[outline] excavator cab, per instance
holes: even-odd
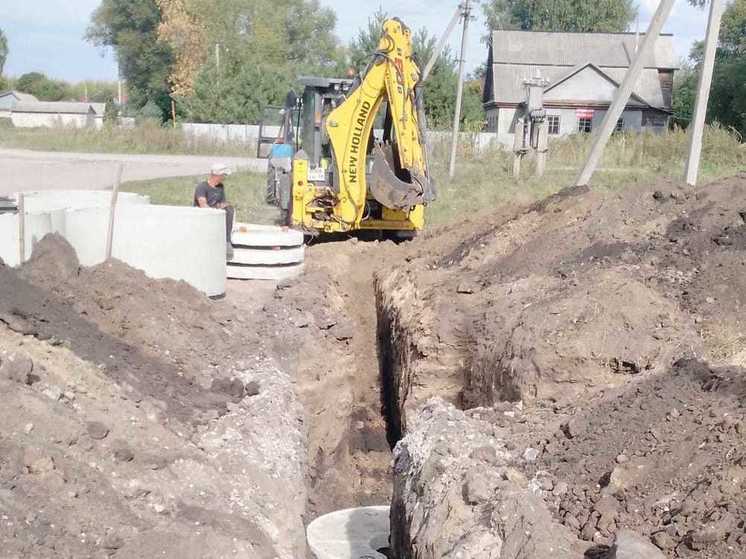
[[[267,199],[282,208],[287,224],[312,234],[372,230],[412,233],[424,228],[424,206],[435,199],[435,189],[428,170],[423,103],[419,83],[419,70],[412,57],[411,32],[398,18],[385,21],[380,44],[365,72],[357,80],[308,77],[299,79],[304,91],[301,96],[288,95],[285,110],[286,119],[270,158]]]

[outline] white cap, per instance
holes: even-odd
[[[210,174],[216,176],[222,175],[223,176],[231,176],[232,172],[231,168],[227,165],[223,163],[214,163],[211,167]]]

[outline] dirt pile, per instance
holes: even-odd
[[[536,492],[542,495],[557,524],[562,524],[585,542],[587,552],[605,554],[619,530],[627,527],[651,539],[666,555],[683,557],[705,552],[710,557],[746,556],[741,540],[744,528],[743,502],[733,492],[743,491],[741,473],[743,398],[711,388],[711,383],[688,371],[703,367],[715,378],[728,378],[731,387],[740,386],[743,365],[746,340],[742,314],[746,300],[746,174],[692,190],[668,183],[604,193],[574,188],[523,210],[510,209],[428,237],[408,248],[406,263],[379,275],[376,282],[384,388],[390,396],[388,415],[391,439],[408,434],[401,445],[406,448],[422,427],[414,428],[419,407],[432,396],[442,397],[458,408],[471,409],[500,432],[500,439],[517,449],[510,464],[525,475]],[[432,503],[416,514],[436,515],[440,505]],[[401,549],[402,557],[415,556],[414,548]],[[411,515],[405,517],[411,529],[418,521]],[[690,498],[683,515],[675,511]],[[473,521],[483,517],[473,508]],[[417,463],[425,464],[431,449]],[[418,539],[417,549],[428,544]]]
[[[4,557],[238,557],[297,558],[305,553],[304,531],[306,456],[304,416],[288,372],[269,356],[269,350],[248,326],[256,309],[245,306],[240,311],[226,302],[213,303],[181,283],[151,280],[118,262],[81,270],[62,240],[48,237],[21,272],[0,266],[0,420],[0,545]]]
[[[570,530],[556,523],[541,498],[530,490],[526,478],[512,465],[517,456],[504,442],[501,430],[485,422],[469,416],[438,399],[433,399],[422,407],[411,425],[411,433],[397,446],[394,465],[395,485],[392,512],[392,544],[395,557],[405,559],[416,557],[425,559],[466,557],[492,559],[573,558],[582,557],[583,546]]]
[[[698,360],[680,360],[666,373],[649,377],[622,389],[606,394],[603,400],[585,410],[580,410],[550,436],[534,445],[543,452],[528,473],[542,472],[543,478],[553,484],[564,483],[568,490],[561,495],[545,494],[547,502],[565,525],[579,531],[586,540],[607,545],[618,527],[631,528],[651,538],[661,549],[678,557],[700,557],[703,552],[710,557],[733,557],[746,555],[746,415],[743,405],[746,395],[746,370],[734,367],[714,368]]]

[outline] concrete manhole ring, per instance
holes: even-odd
[[[377,550],[388,547],[390,531],[389,506],[371,506],[340,510],[317,518],[307,527],[307,540],[310,548],[316,559],[388,559]]]

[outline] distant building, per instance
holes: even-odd
[[[19,102],[38,102],[38,99],[33,95],[12,90],[8,91],[0,92],[0,118],[10,118],[10,113]]]
[[[492,33],[483,101],[487,118],[487,131],[498,133],[498,142],[512,146],[516,118],[522,114],[521,104],[526,100],[525,80],[539,76],[547,80],[548,84],[544,90],[544,105],[547,111],[550,138],[582,132],[588,133],[599,127],[612,100],[627,71],[642,37],[633,33],[560,33],[498,30]],[[671,115],[674,72],[678,69],[672,35],[660,35],[652,54],[645,60],[643,73],[617,126],[619,130],[642,130],[661,131],[667,127]]]
[[[103,125],[103,109],[99,114],[91,103],[73,102],[53,102],[25,101],[16,103],[10,114],[13,125],[20,128],[55,127],[64,126],[78,128],[94,127],[99,128]]]

